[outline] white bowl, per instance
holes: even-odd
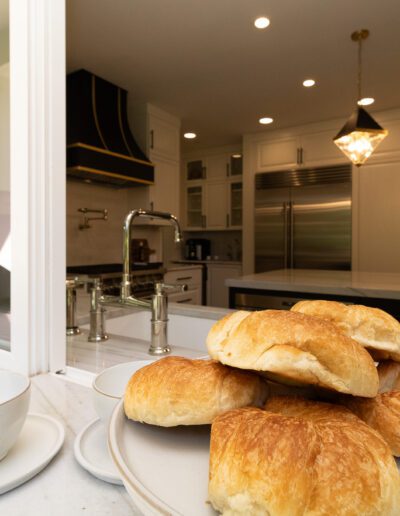
[[[25,422],[29,406],[30,396],[30,382],[29,378],[22,374],[6,370],[0,370],[0,460],[4,458],[15,443]]]
[[[155,360],[144,360],[118,364],[106,369],[95,378],[93,382],[93,403],[96,411],[101,420],[107,427],[113,411],[115,407],[123,396],[128,382],[132,375],[138,370],[154,361]]]

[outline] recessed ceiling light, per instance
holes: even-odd
[[[269,124],[271,124],[273,122],[273,118],[269,117],[263,117],[259,119],[259,123],[264,125]]]
[[[266,17],[258,17],[254,22],[255,27],[259,29],[263,29],[267,28],[270,24],[270,20]]]
[[[375,101],[375,99],[373,98],[366,97],[361,99],[356,103],[361,106],[365,106],[373,104]]]
[[[311,79],[307,79],[303,81],[303,86],[308,88],[314,86],[315,84],[315,80]]]
[[[238,153],[239,154],[232,154],[232,155],[231,157],[235,159],[238,159],[242,157],[242,155]]]
[[[197,134],[192,132],[186,132],[188,133],[184,133],[184,138],[189,139],[193,139],[197,137]]]

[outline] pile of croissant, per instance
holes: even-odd
[[[289,311],[268,310],[256,312],[239,311],[227,315],[212,327],[207,338],[207,347],[211,360],[192,360],[181,357],[167,357],[144,367],[133,375],[126,389],[124,407],[127,418],[149,424],[166,426],[211,424],[209,487],[209,501],[215,509],[225,515],[306,516],[400,515],[400,476],[393,456],[400,456],[400,322],[380,309],[328,301],[300,301]]]

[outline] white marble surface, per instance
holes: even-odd
[[[149,341],[140,339],[135,339],[113,335],[106,341],[95,343],[87,341],[88,330],[82,328],[82,333],[74,337],[67,337],[67,365],[71,367],[88,371],[91,373],[98,373],[106,368],[120,363],[138,360],[148,360],[152,358],[147,351],[149,347]],[[176,346],[172,346],[172,351],[171,355],[184,356],[191,358],[203,356],[207,353],[205,348],[204,351],[198,351]]]
[[[30,411],[50,415],[58,419],[65,426],[66,434],[64,446],[52,462],[40,473],[28,482],[11,491],[0,496],[0,515],[5,516],[73,516],[77,515],[94,516],[124,516],[141,514],[130,499],[124,488],[106,483],[95,478],[79,466],[73,455],[73,444],[76,436],[84,425],[96,417],[91,398],[91,390],[54,375],[40,375],[32,378],[32,393]]]
[[[340,271],[292,269],[282,269],[273,271],[243,276],[226,280],[226,286],[231,287],[266,290],[270,290],[339,295],[393,299],[400,300],[400,274],[392,273],[383,273]]]
[[[178,264],[182,262],[173,262],[171,263],[176,263],[176,265],[168,266],[167,271],[168,272],[180,271],[185,270],[197,270],[200,268],[202,268],[201,263],[193,263],[193,261],[189,262],[184,261],[181,265]]]
[[[168,305],[168,313],[178,315],[218,320],[231,311],[224,308],[169,302]],[[89,323],[90,295],[83,291],[77,291],[77,321],[79,325]],[[144,309],[127,308],[115,306],[106,306],[107,311],[106,318],[111,318],[123,316],[131,312],[141,311]]]
[[[242,265],[242,261],[228,260],[219,260],[214,259],[210,260],[178,260],[172,263],[193,264],[211,264],[230,265]]]

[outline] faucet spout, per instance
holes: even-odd
[[[175,227],[174,239],[175,243],[180,243],[183,239],[181,229],[177,218],[172,214],[164,212],[152,211],[137,209],[129,212],[125,219],[123,227],[123,276],[121,286],[121,302],[125,302],[129,299],[136,299],[131,294],[131,277],[130,264],[131,260],[130,255],[131,242],[133,221],[137,218],[154,219],[162,220],[170,222]]]

